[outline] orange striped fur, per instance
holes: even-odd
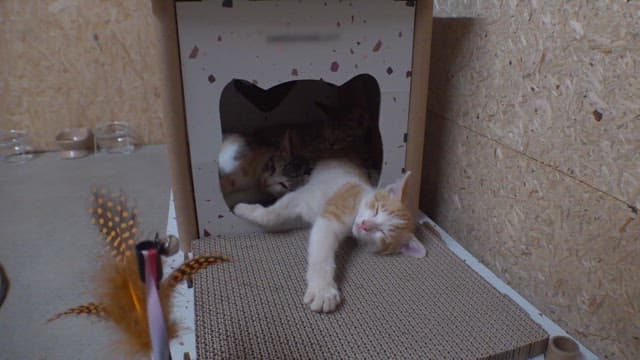
[[[221,191],[225,194],[241,190],[245,190],[247,187],[256,186],[254,183],[259,179],[259,175],[262,171],[265,164],[274,152],[273,150],[263,147],[258,147],[249,152],[240,162],[237,169],[232,173],[221,175],[220,179]]]
[[[346,224],[356,214],[363,190],[362,185],[353,183],[346,183],[335,192],[327,201],[323,209],[322,214],[323,217],[332,219],[339,223]]]
[[[396,198],[392,196],[387,192],[382,190],[378,190],[370,201],[365,205],[371,210],[375,210],[377,205],[380,211],[384,212],[398,220],[389,227],[386,232],[381,245],[377,252],[380,254],[391,254],[396,253],[399,247],[403,245],[406,235],[413,232],[414,228],[414,224],[410,211]]]

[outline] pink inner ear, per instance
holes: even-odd
[[[400,248],[400,252],[405,255],[413,257],[420,258],[426,256],[426,249],[422,243],[412,234],[411,235],[407,242]]]

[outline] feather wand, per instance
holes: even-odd
[[[116,347],[122,352],[131,356],[136,356],[150,354],[152,347],[148,324],[146,292],[145,285],[140,278],[134,245],[138,244],[139,230],[137,211],[123,194],[100,189],[92,188],[90,197],[91,205],[91,222],[95,224],[105,245],[106,256],[101,257],[100,266],[94,275],[94,291],[95,301],[68,309],[51,317],[47,322],[54,321],[66,316],[86,314],[103,319],[114,325],[120,335]],[[209,266],[230,260],[226,257],[219,255],[208,255],[194,258],[184,263],[176,269],[163,281],[159,283],[158,294],[162,314],[165,321],[167,337],[170,340],[178,336],[178,325],[171,315],[172,297],[177,285],[189,276]]]

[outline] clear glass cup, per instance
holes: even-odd
[[[0,130],[0,156],[5,162],[14,163],[22,163],[32,159],[34,157],[33,150],[28,141],[28,132],[25,130],[18,130],[12,129],[10,130]]]
[[[95,148],[95,153],[113,153],[126,154],[130,153],[134,150],[134,146],[129,125],[125,122],[111,122],[97,126],[93,129]]]
[[[90,139],[91,133],[88,128],[66,128],[56,135],[55,141],[60,149],[60,156],[64,159],[76,159],[89,155]]]

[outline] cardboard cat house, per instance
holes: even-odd
[[[390,183],[406,170],[411,171],[408,205],[417,212],[419,194],[426,112],[433,1],[358,0],[240,1],[177,1],[176,14],[186,121],[172,123],[169,143],[177,221],[184,250],[199,254],[224,253],[233,259],[229,266],[200,272],[194,280],[194,307],[197,356],[204,358],[343,358],[351,355],[367,358],[407,357],[524,359],[542,353],[548,336],[512,302],[481,279],[441,241],[425,241],[431,255],[420,261],[404,261],[401,256],[375,257],[349,247],[338,256],[339,284],[345,295],[345,310],[319,319],[302,304],[307,233],[303,231],[269,234],[233,214],[222,194],[217,160],[225,134],[248,133],[284,124],[293,127],[327,121],[319,103],[331,106],[359,107],[376,131],[367,138],[371,163],[382,184]],[[416,227],[421,240],[430,238],[425,226]],[[370,290],[383,277],[389,285]],[[208,238],[191,244],[190,239]]]
[[[211,235],[251,232],[259,229],[233,214],[221,193],[217,159],[224,133],[243,133],[278,125],[310,124],[326,117],[317,104],[360,106],[376,130],[371,136],[371,162],[377,165],[380,183],[389,183],[407,169],[411,171],[411,207],[417,210],[426,110],[432,3],[388,0],[334,1],[181,1],[175,3],[185,109],[185,134],[173,134],[170,150],[176,158],[189,164],[190,174],[173,173],[178,222],[182,240]],[[175,187],[180,181],[192,184],[192,194]]]

